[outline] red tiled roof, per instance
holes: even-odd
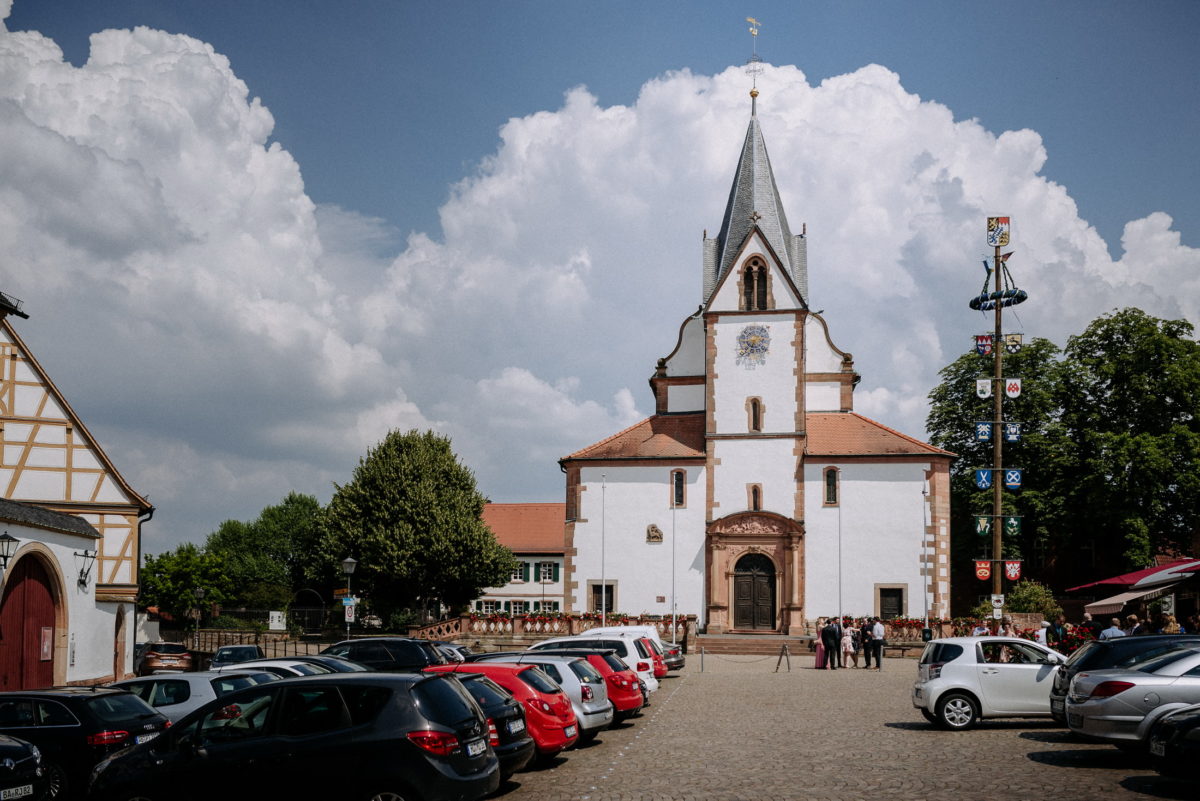
[[[853,412],[816,412],[807,414],[807,454],[814,456],[852,456],[927,455],[954,456],[951,452],[940,449],[890,428]]]
[[[655,415],[588,447],[569,455],[564,459],[608,459],[653,458],[671,459],[686,458],[701,458],[705,456],[704,435],[705,420],[703,412],[675,415]]]
[[[565,503],[490,503],[485,505],[483,512],[483,521],[494,533],[498,542],[516,553],[563,553],[565,549]]]

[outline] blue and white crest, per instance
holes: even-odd
[[[1004,424],[1003,436],[1006,443],[1018,443],[1021,439],[1021,424],[1009,422]]]
[[[1019,490],[1022,485],[1022,469],[1006,469],[1004,478],[1005,488],[1012,490]]]
[[[992,470],[989,468],[975,469],[975,483],[979,489],[989,489],[992,485]]]
[[[993,430],[993,423],[989,422],[977,422],[975,425],[975,440],[978,442],[986,442],[992,440]]]

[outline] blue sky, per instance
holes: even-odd
[[[978,287],[985,215],[1014,215],[1014,274],[1032,297],[1013,319],[1028,334],[1062,343],[1097,315],[1126,304],[1200,324],[1200,54],[1200,3],[1018,2],[599,3],[231,2],[0,0],[0,213],[0,289],[23,300],[32,317],[17,328],[132,484],[159,506],[145,544],[149,553],[204,536],[226,518],[249,519],[293,489],[326,498],[387,428],[432,427],[447,434],[494,501],[562,500],[558,459],[653,412],[645,381],[700,298],[700,232],[718,228],[748,113],[748,15],[761,19],[760,118],[790,222],[809,225],[812,307],[825,310],[835,344],[856,354],[856,410],[919,437],[937,370],[967,348],[980,322],[965,306]]]

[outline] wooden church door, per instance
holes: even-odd
[[[54,684],[53,672],[55,605],[49,577],[38,559],[26,557],[14,564],[6,581],[3,600],[0,604],[0,690],[14,690],[48,687]]]
[[[761,554],[747,554],[737,562],[734,578],[734,628],[745,630],[775,630],[775,567],[769,558]]]

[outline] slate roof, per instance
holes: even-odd
[[[890,456],[895,455],[954,456],[954,454],[904,434],[854,412],[814,412],[806,415],[807,431],[807,454],[811,456]]]
[[[662,459],[703,458],[705,454],[704,433],[705,421],[703,411],[685,414],[667,415],[656,415],[646,419],[597,443],[565,457],[564,461],[578,459],[638,459],[653,458]]]
[[[565,549],[565,503],[490,503],[484,506],[483,520],[494,533],[498,542],[516,553],[563,553]]]
[[[747,131],[718,238],[720,254],[715,277],[717,282],[730,269],[740,247],[754,225],[758,226],[783,264],[785,272],[792,274],[789,245],[792,237],[767,153],[765,142],[756,116],[752,116]],[[760,216],[752,220],[755,211]]]
[[[0,498],[0,521],[23,524],[38,528],[81,536],[98,540],[102,535],[89,523],[75,515],[53,511],[34,505]]]

